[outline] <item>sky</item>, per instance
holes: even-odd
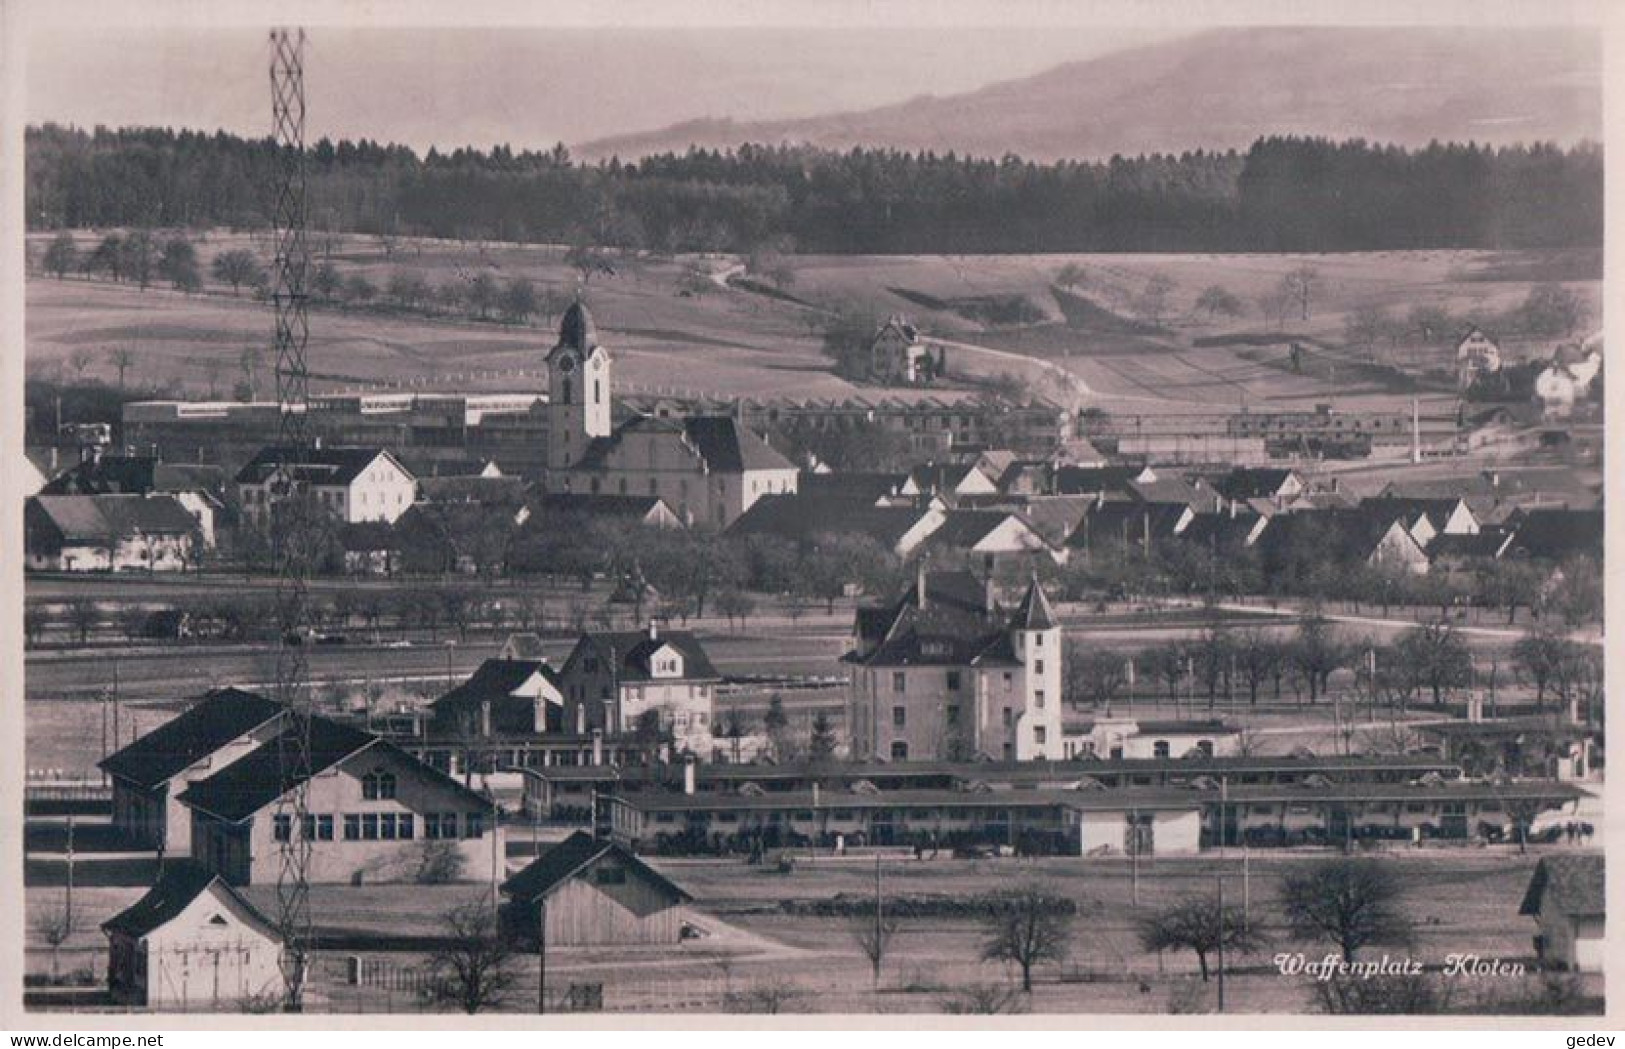
[[[1176,28],[893,26],[801,28],[766,26],[720,28],[392,28],[316,27],[311,30],[306,68],[309,137],[361,137],[406,143],[418,151],[506,143],[517,149],[576,143],[701,118],[774,119],[869,108],[928,94],[955,94],[1080,60],[1181,35]],[[30,123],[160,125],[261,135],[270,133],[266,33],[258,28],[162,29],[128,25],[99,29],[59,26],[35,27],[29,42],[25,105]]]

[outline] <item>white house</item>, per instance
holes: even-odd
[[[1601,367],[1601,355],[1594,349],[1584,355],[1570,347],[1562,347],[1547,366],[1537,374],[1534,383],[1534,393],[1546,417],[1562,418],[1571,414],[1575,403],[1587,394]]]
[[[878,330],[871,346],[871,366],[873,379],[880,382],[916,385],[934,376],[937,362],[932,356],[929,348],[921,339],[917,327],[900,314],[892,314]]]
[[[1599,853],[1549,855],[1540,860],[1527,889],[1518,913],[1534,918],[1540,932],[1534,937],[1536,954],[1548,966],[1582,972],[1602,972],[1606,955],[1605,924],[1605,856]]]
[[[108,984],[111,997],[119,1004],[160,1011],[185,1012],[216,1011],[244,1012],[276,999],[282,991],[282,941],[271,921],[215,873],[183,860],[166,864],[156,884],[140,900],[101,925],[109,939]]]
[[[1158,720],[1108,716],[1065,724],[1062,757],[1066,759],[1083,758],[1125,759],[1208,757],[1225,757],[1235,754],[1242,730],[1219,720]]]
[[[345,524],[372,521],[393,523],[415,503],[418,480],[389,452],[380,448],[354,447],[317,447],[299,452],[271,445],[256,454],[235,476],[243,518],[258,526],[266,523],[271,507],[291,485],[309,491],[316,502]]]
[[[1457,345],[1457,365],[1461,388],[1468,388],[1479,376],[1498,373],[1502,366],[1502,358],[1498,344],[1477,327],[1473,327],[1461,336]]]

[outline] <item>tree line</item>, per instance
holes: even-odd
[[[832,253],[958,253],[1060,251],[1266,251],[1563,247],[1601,243],[1602,154],[1599,146],[1435,144],[1419,149],[1315,137],[1277,136],[1258,139],[1247,151],[1198,151],[1040,164],[1011,155],[996,159],[877,148],[836,151],[788,145],[665,153],[637,161],[577,162],[561,145],[545,152],[498,147],[417,154],[404,146],[322,139],[308,150],[310,215],[317,230],[528,242],[575,243],[670,252],[777,249]],[[93,129],[48,124],[27,129],[27,215],[31,228],[180,227],[262,228],[268,224],[279,149],[272,140],[162,128]]]

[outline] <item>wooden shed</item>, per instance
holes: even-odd
[[[191,861],[170,862],[155,885],[140,900],[102,925],[111,945],[108,968],[109,991],[114,1002],[165,1011],[245,1011],[277,997],[282,990],[281,939],[271,921],[216,874]]]
[[[550,947],[677,944],[681,941],[685,904],[691,900],[690,895],[619,844],[578,831],[507,880],[500,889],[510,899],[504,915],[504,925],[513,935],[533,942],[545,919],[546,944]]]

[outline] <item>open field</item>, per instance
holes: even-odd
[[[653,862],[695,896],[694,921],[711,934],[677,948],[550,950],[548,986],[601,981],[606,1009],[722,1011],[727,996],[788,985],[797,992],[783,1003],[784,1011],[939,1012],[970,985],[1008,984],[1013,976],[1002,965],[977,961],[983,931],[975,919],[909,919],[902,923],[876,992],[847,920],[785,913],[780,901],[807,902],[841,895],[865,900],[874,892],[874,862],[855,857],[803,859],[787,874],[724,860]],[[1201,985],[1192,955],[1149,955],[1138,946],[1134,917],[1186,895],[1211,893],[1221,873],[1229,900],[1242,904],[1271,942],[1265,951],[1229,960],[1227,1007],[1238,1012],[1311,1009],[1311,979],[1280,976],[1268,962],[1277,950],[1323,957],[1327,945],[1295,939],[1281,922],[1274,891],[1279,874],[1314,858],[1253,853],[1246,866],[1235,851],[1225,858],[1153,859],[1141,865],[1137,897],[1130,868],[1123,860],[912,860],[891,854],[882,863],[887,898],[936,896],[965,899],[1032,881],[1077,903],[1067,962],[1040,967],[1030,1005],[1033,1012],[1163,1013],[1182,1004],[1212,1010],[1214,987]],[[1389,952],[1438,966],[1454,952],[1527,962],[1533,925],[1516,911],[1538,854],[1498,848],[1393,853],[1416,926],[1415,944]],[[311,899],[317,934],[341,950],[319,955],[313,994],[325,1007],[345,1012],[422,1009],[412,995],[341,985],[341,956],[362,952],[399,969],[422,969],[423,953],[388,950],[388,938],[434,936],[443,910],[489,891],[478,885],[433,886],[314,887]],[[94,925],[140,896],[138,887],[89,887],[75,894],[84,922],[62,950],[63,970],[105,966],[105,948]],[[524,957],[521,978],[508,1010],[533,1009],[536,963]],[[1457,992],[1464,997],[1517,985],[1505,977],[1463,981]],[[30,910],[58,905],[62,889],[38,886],[26,890]],[[48,970],[50,953],[31,931],[26,947],[30,971]],[[248,889],[256,903],[274,913],[275,887]]]
[[[1052,396],[1076,396],[1026,357],[1060,365],[1085,385],[1084,403],[1125,411],[1191,411],[1240,406],[1300,407],[1330,399],[1349,408],[1391,409],[1420,394],[1431,403],[1450,394],[1449,386],[1418,384],[1409,372],[1454,365],[1447,348],[1384,347],[1374,368],[1364,352],[1342,350],[1345,316],[1361,306],[1380,306],[1399,316],[1418,306],[1439,306],[1458,316],[1494,314],[1514,306],[1541,280],[1589,270],[1566,255],[1433,251],[1312,255],[1212,255],[792,256],[794,302],[725,283],[740,264],[734,256],[619,258],[614,276],[597,275],[585,289],[607,341],[621,363],[622,389],[668,389],[724,395],[846,397],[860,389],[831,373],[816,336],[822,308],[852,304],[879,313],[904,312],[951,342],[950,373],[972,376],[1015,371]],[[139,362],[128,378],[143,387],[225,397],[243,376],[239,360],[246,346],[268,346],[269,308],[208,279],[201,295],[40,276],[27,284],[30,367],[67,366],[75,351],[89,351],[86,374],[112,380],[111,351],[132,348]],[[553,317],[522,326],[313,306],[310,358],[313,391],[398,383],[476,390],[538,389],[540,357],[551,344]],[[364,275],[382,290],[396,270],[418,274],[438,286],[489,273],[500,281],[521,275],[562,296],[580,283],[560,247],[336,236],[317,238],[317,257],[330,259],[344,276]],[[1196,338],[1275,331],[1256,303],[1286,272],[1306,263],[1322,275],[1306,320],[1294,316],[1283,329],[1317,343],[1301,375],[1289,369],[1286,344],[1196,347]],[[1175,281],[1163,327],[1153,330],[1134,319],[1137,298],[1154,274]],[[963,304],[988,297],[1021,297],[1034,314],[1020,324],[993,324]],[[1215,283],[1247,304],[1240,318],[1210,318],[1194,309],[1199,291]],[[1052,282],[1067,263],[1082,267],[1083,280],[1071,293],[1094,305],[1069,322]],[[198,246],[203,268],[223,249],[256,245],[251,237],[214,232]],[[1512,358],[1551,352],[1551,340],[1507,340],[1502,347]],[[1600,281],[1570,281],[1597,315]]]

